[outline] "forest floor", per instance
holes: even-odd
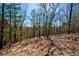
[[[46,55],[55,56],[79,56],[79,34],[77,34],[77,38],[76,36],[77,41],[74,41],[75,38],[73,37],[76,35],[72,34],[70,35],[64,34],[60,35],[54,35],[50,36],[51,41],[47,39],[46,39],[43,37],[42,36],[40,40],[38,39],[37,38],[37,37],[25,40],[22,40],[21,44],[20,42],[16,42],[14,45],[13,43],[11,48],[9,48],[7,47],[3,49],[0,51],[0,55],[5,56],[48,56]],[[50,43],[54,42],[53,43],[53,44]],[[27,42],[29,43],[26,43]]]

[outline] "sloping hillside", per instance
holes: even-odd
[[[0,55],[5,55],[18,56],[18,55],[21,56],[19,55],[24,56],[41,56],[54,55],[52,56],[57,55],[65,55],[63,56],[70,55],[79,55],[79,41],[74,41],[71,36],[63,35],[59,36],[61,35],[55,35],[57,36],[53,36],[49,37],[52,39],[48,40],[47,38],[47,40],[43,37],[42,36],[40,40],[36,38],[33,38],[29,40],[28,38],[28,40],[24,40],[20,43],[21,42],[18,42],[14,44],[13,43],[11,48],[7,48],[6,46],[6,48],[1,50],[0,53]],[[29,43],[30,44],[27,43],[28,41]]]

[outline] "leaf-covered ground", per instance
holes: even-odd
[[[20,44],[20,42],[18,42],[14,44],[13,43],[11,48],[9,48],[7,47],[3,49],[0,51],[0,55],[4,55],[2,56],[6,55],[9,56],[7,55],[12,56],[48,56],[48,55],[52,56],[50,55],[55,56],[59,56],[64,55],[65,56],[70,55],[71,56],[76,55],[74,56],[79,56],[79,42],[78,38],[79,40],[78,36],[79,38],[78,34],[76,39],[78,40],[76,41],[73,40],[75,39],[74,36],[76,35],[69,35],[63,34],[61,35],[53,35],[50,37],[50,41],[49,39],[45,39],[44,37],[41,37],[41,39],[34,38],[28,39],[23,40]]]

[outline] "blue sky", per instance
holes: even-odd
[[[31,11],[34,9],[40,8],[38,6],[38,4],[32,3],[25,3],[21,5],[22,9],[25,10],[27,9],[27,16],[30,16],[31,15]],[[30,26],[30,21],[28,17],[26,17],[26,21],[24,23],[25,26]],[[64,8],[65,10],[65,4],[63,4],[65,3],[61,4],[60,8]],[[58,22],[57,21],[57,23],[58,23]]]
[[[21,8],[26,11],[27,11],[26,15],[27,13],[27,16],[30,16],[31,15],[31,11],[34,9],[40,8],[39,7],[37,3],[21,3]],[[26,17],[26,19],[24,23],[25,26],[30,26],[31,22],[30,22],[29,18],[30,17]],[[62,8],[64,10],[66,10],[66,5],[68,4],[62,3],[60,4],[60,8]],[[67,21],[65,20],[66,18],[62,16],[64,19],[62,20]],[[1,5],[0,4],[0,6],[1,6]]]
[[[33,3],[28,3],[30,4],[26,3],[28,4],[25,3],[23,4],[21,5],[23,6],[21,6],[23,10],[27,10],[26,14],[27,12],[27,16],[30,16],[31,15],[31,11],[34,9],[37,9],[38,8],[37,4]],[[26,17],[26,21],[24,23],[25,25],[29,24],[27,25],[30,26],[30,21],[28,17]]]
[[[25,10],[27,9],[27,15],[30,16],[30,14],[33,9],[37,9],[38,8],[37,4],[33,3],[25,4],[27,3],[23,4],[22,5],[22,9],[26,9]]]

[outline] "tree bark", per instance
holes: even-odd
[[[16,8],[14,3],[14,15],[15,19],[14,24],[15,29],[13,30],[15,30],[14,33],[15,31],[14,36],[14,42],[16,42],[16,27],[17,29],[16,22]]]
[[[10,8],[9,12],[10,20],[10,32],[9,43],[10,43],[9,45],[11,48],[11,42],[12,44],[11,39],[11,31],[12,33],[11,28],[11,5],[9,5],[9,10]]]
[[[4,20],[4,3],[2,3],[2,16],[1,25],[1,29],[0,34],[1,32],[0,39],[0,49],[3,49],[3,32]]]
[[[68,28],[68,33],[69,35],[71,31],[70,26],[71,28],[71,19],[72,15],[73,3],[71,3],[70,10],[69,20],[68,23],[69,21]]]

